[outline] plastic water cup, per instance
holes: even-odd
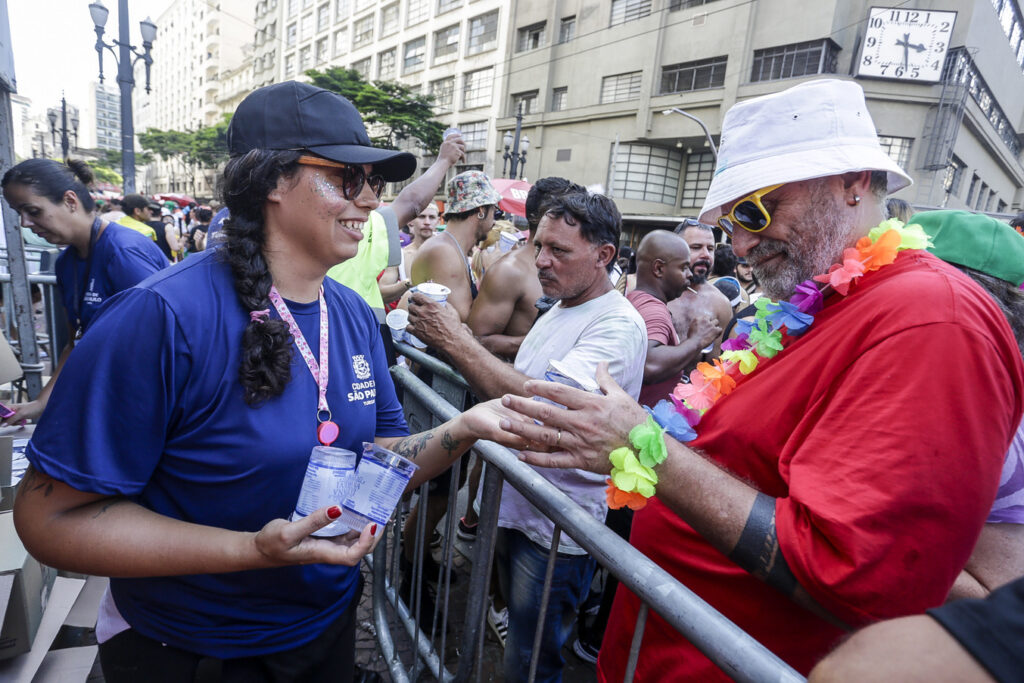
[[[510,251],[515,247],[519,240],[518,236],[515,234],[504,232],[500,232],[498,247],[501,252],[506,253]]]
[[[551,359],[544,374],[544,380],[561,384],[590,393],[600,394],[601,391],[596,381],[591,377],[587,376],[563,361]],[[534,396],[532,400],[548,403],[563,409],[567,407],[541,396]],[[534,420],[536,424],[541,424],[538,420]]]
[[[349,450],[325,446],[316,446],[312,450],[303,483],[295,509],[291,516],[291,522],[305,517],[322,507],[341,503],[352,495],[352,490],[356,483],[354,472],[356,464],[356,454]],[[346,533],[350,527],[339,519],[316,531],[312,535],[320,537],[331,537]]]
[[[351,530],[361,531],[367,524],[376,523],[380,534],[390,518],[418,466],[398,454],[371,443],[364,443],[363,453],[355,471],[355,484],[349,497],[342,502],[343,511],[339,521],[344,521]]]
[[[388,313],[386,317],[386,323],[391,333],[394,342],[405,342],[409,336],[406,331],[408,324],[408,311],[401,309],[396,309]]]
[[[442,139],[445,140],[454,135],[461,135],[460,129],[453,127],[449,127],[443,132]]]
[[[428,345],[422,341],[414,335],[408,332],[405,332],[405,339],[409,344],[415,348],[420,349],[425,349]]]
[[[451,293],[451,289],[441,284],[430,282],[417,285],[413,290],[425,295],[442,304],[446,303],[447,297]]]

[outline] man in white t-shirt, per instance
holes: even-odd
[[[609,362],[609,372],[635,399],[640,393],[647,346],[646,326],[634,307],[612,287],[607,274],[615,259],[621,227],[621,216],[611,199],[584,191],[551,198],[544,208],[534,241],[538,274],[544,294],[560,301],[536,322],[519,349],[514,365],[509,365],[487,351],[460,322],[456,313],[417,293],[410,299],[410,332],[448,356],[482,400],[510,393],[525,395],[523,384],[531,378],[542,378],[553,359],[573,375],[592,382],[598,362]],[[527,679],[546,563],[553,538],[553,524],[507,484],[502,491],[496,559],[503,592],[510,608],[504,667],[506,680]],[[571,631],[574,617],[588,590],[596,563],[578,544],[563,534],[560,539],[538,663],[537,680],[560,680],[563,663],[561,650]],[[604,477],[579,471],[538,468],[538,472],[602,522],[607,514]]]

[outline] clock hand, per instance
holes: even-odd
[[[921,44],[913,45],[908,46],[911,47],[915,49],[918,53],[925,51],[927,49],[925,45],[923,43],[919,43]]]

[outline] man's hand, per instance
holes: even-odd
[[[628,434],[633,427],[646,420],[647,415],[643,408],[618,386],[607,371],[607,363],[599,363],[595,377],[604,395],[593,394],[555,383],[534,380],[526,383],[526,391],[565,406],[565,410],[549,403],[511,395],[502,397],[502,404],[527,419],[501,421],[501,428],[513,435],[523,438],[532,445],[532,451],[523,451],[521,456],[524,461],[541,467],[578,468],[606,475],[611,470],[608,455],[614,449],[628,444]],[[548,454],[540,451],[555,451]]]
[[[685,339],[690,339],[695,338],[699,340],[699,347],[703,349],[718,339],[722,333],[722,329],[719,325],[717,318],[709,312],[703,312],[690,321]]]
[[[438,153],[438,157],[447,161],[451,167],[465,157],[466,145],[460,133],[449,136],[442,144]]]
[[[0,425],[7,426],[26,423],[26,421],[37,422],[42,413],[46,404],[37,400],[21,404],[13,404],[8,407],[15,412],[13,415],[0,421]]]
[[[408,299],[409,323],[407,330],[425,343],[439,350],[444,350],[452,345],[458,339],[464,335],[471,334],[466,331],[458,313],[453,306],[442,304],[421,293],[413,292]]]

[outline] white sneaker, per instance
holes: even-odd
[[[508,621],[509,617],[507,607],[497,612],[493,606],[493,601],[488,606],[487,620],[488,624],[503,648],[505,647],[508,628]]]

